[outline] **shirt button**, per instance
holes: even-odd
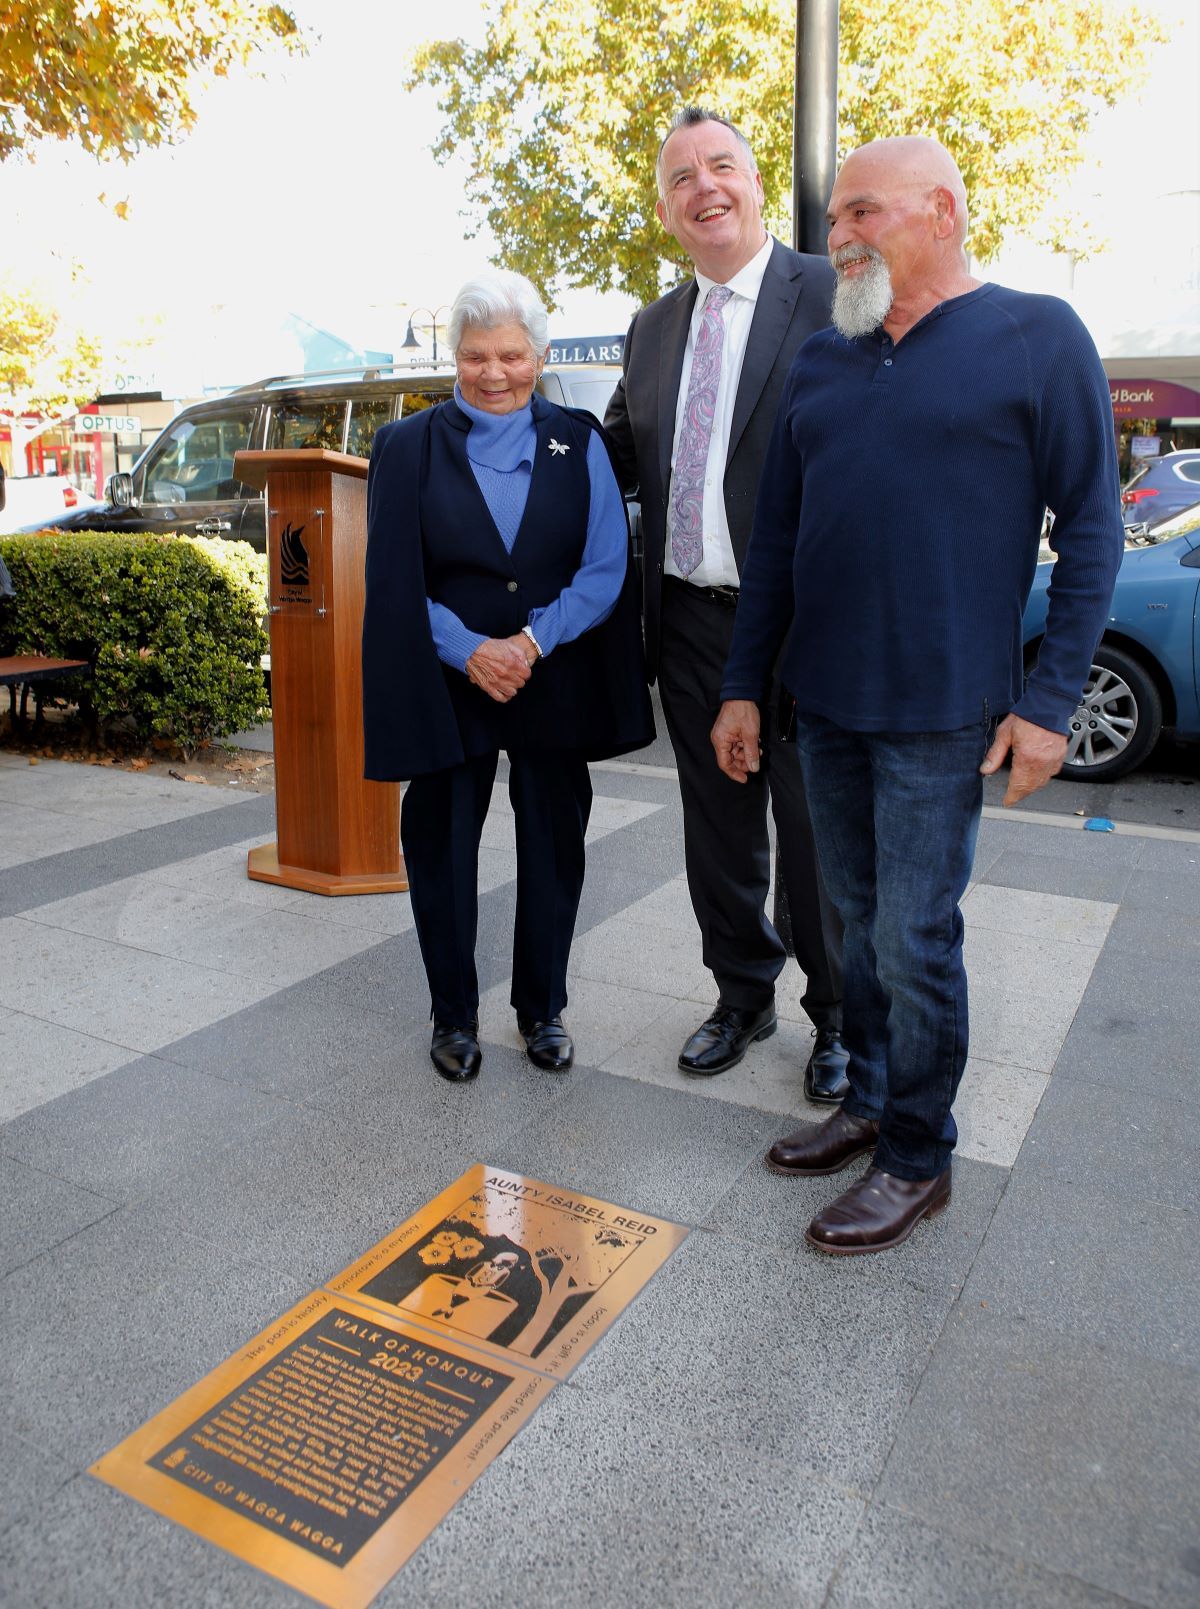
[[[892,366],[893,359],[887,358],[884,361],[884,366]]]
[[[515,581],[510,581],[507,585],[507,590],[511,593],[515,593],[518,589],[518,583]]]

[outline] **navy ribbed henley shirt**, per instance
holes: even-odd
[[[808,339],[792,364],[763,470],[722,697],[762,700],[784,636],[781,678],[802,709],[854,730],[934,731],[960,728],[1009,711],[1063,733],[1080,697],[1108,609],[1123,544],[1113,418],[1106,378],[1089,333],[1066,302],[986,284],[936,307],[896,343],[883,331],[851,341],[830,328]],[[1021,618],[1035,569],[1045,507],[1056,513],[1050,541],[1056,552],[1045,641],[1024,693]]]

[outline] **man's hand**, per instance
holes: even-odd
[[[760,765],[760,716],[756,703],[748,700],[729,700],[723,704],[711,733],[711,738],[720,770],[737,783],[746,783],[749,775],[758,772]]]
[[[1047,730],[1012,713],[999,723],[994,741],[979,769],[984,776],[996,773],[1011,749],[1012,761],[1008,787],[1003,802],[1007,808],[1043,787],[1062,768],[1067,748],[1067,736]]]
[[[531,670],[527,653],[517,645],[518,638],[503,639],[487,639],[471,655],[465,664],[469,680],[499,702],[510,701],[530,678]],[[527,639],[521,637],[519,641],[532,651]]]

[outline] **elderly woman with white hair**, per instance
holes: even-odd
[[[414,916],[432,999],[432,1065],[450,1082],[475,1078],[481,1064],[476,964],[478,848],[501,750],[507,754],[518,868],[511,1000],[530,1061],[547,1071],[566,1072],[575,1052],[563,1022],[567,965],[584,875],[584,840],[592,796],[587,762],[627,752],[653,739],[625,508],[599,425],[589,414],[552,405],[535,391],[547,348],[547,312],[531,282],[512,272],[488,272],[464,284],[453,304],[448,331],[458,374],[452,400],[381,429],[375,437],[368,486],[368,538],[363,657],[366,776],[376,780],[407,780],[400,827]]]

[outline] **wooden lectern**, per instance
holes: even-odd
[[[405,891],[408,886],[399,844],[400,784],[365,781],[361,681],[361,639],[364,604],[367,460],[320,449],[238,452],[233,469],[239,480],[266,491],[277,841],[248,852],[248,877],[328,895]]]

